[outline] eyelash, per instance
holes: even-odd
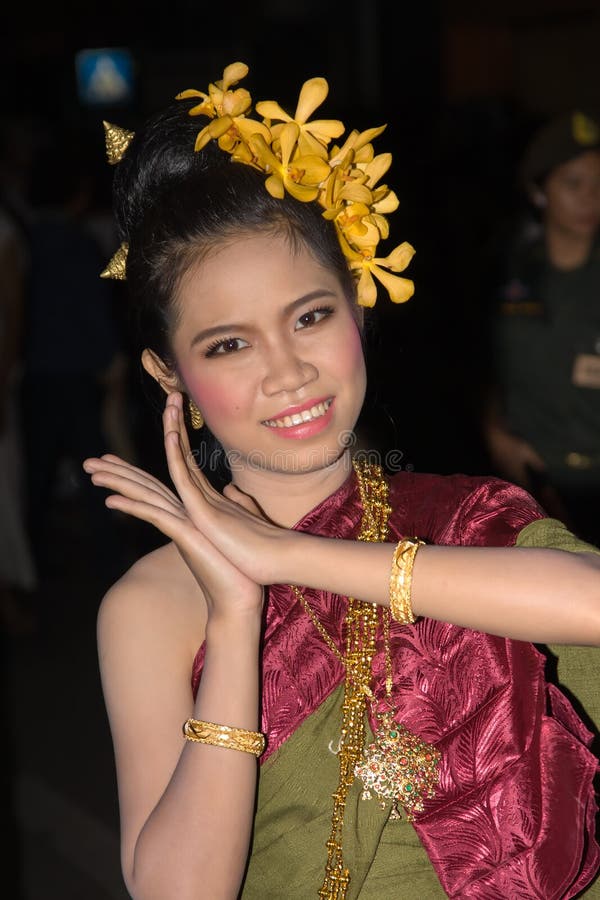
[[[220,338],[211,343],[206,349],[205,354],[206,357],[213,357],[217,355],[226,355],[237,352],[236,350],[223,351],[219,353],[219,348],[224,346],[228,343],[243,340],[235,337],[227,337],[225,338]],[[315,322],[302,326],[299,331],[317,324],[332,315],[335,311],[332,306],[320,306],[312,309],[308,310],[299,317],[298,321],[307,316],[323,313],[323,317]]]
[[[310,327],[317,324],[324,319],[329,317],[333,314],[335,310],[332,306],[320,306],[312,309],[308,310],[300,316],[298,321],[306,316],[313,315],[317,313],[322,313],[325,315],[316,322],[311,323],[311,325],[306,325],[302,327]]]
[[[205,357],[211,357],[217,355],[226,355],[237,352],[236,350],[224,351],[221,353],[217,352],[219,348],[231,342],[241,340],[238,338],[231,337],[227,338],[221,338],[216,340],[207,347],[205,353]]]

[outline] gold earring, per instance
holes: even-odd
[[[190,398],[188,401],[188,405],[190,417],[191,425],[194,430],[200,430],[204,425],[204,420],[200,411],[192,399]]]

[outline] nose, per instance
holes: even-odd
[[[266,358],[266,365],[263,380],[263,391],[266,396],[274,396],[280,393],[292,393],[296,392],[306,385],[317,379],[318,375],[318,370],[315,365],[300,357],[295,349],[286,343],[281,343],[269,349]]]

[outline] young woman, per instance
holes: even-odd
[[[586,747],[590,736],[562,694],[544,684],[542,658],[530,641],[600,645],[600,561],[593,548],[579,543],[517,487],[494,480],[402,474],[387,479],[377,466],[351,462],[348,442],[364,400],[365,371],[353,268],[360,272],[360,299],[372,299],[370,275],[382,277],[396,294],[407,288],[349,245],[338,213],[381,214],[349,207],[365,191],[343,196],[331,217],[302,191],[308,156],[332,160],[331,174],[349,173],[368,186],[369,141],[354,133],[350,164],[328,149],[332,123],[308,124],[301,102],[291,129],[276,130],[274,104],[266,104],[265,121],[249,119],[245,97],[231,88],[226,73],[201,99],[209,124],[200,134],[185,97],[131,139],[117,170],[116,206],[126,251],[126,277],[139,311],[144,367],[165,393],[164,446],[175,491],[112,455],[84,462],[95,484],[110,490],[106,505],[154,524],[171,542],[138,562],[104,598],[99,617],[100,661],[116,756],[122,825],[122,860],[126,883],[135,900],[202,898],[573,897],[593,879],[600,857],[593,835],[596,808],[591,784],[598,763]],[[226,452],[232,481],[219,493],[196,465],[185,430],[189,410]],[[303,165],[289,145],[295,135]],[[409,407],[419,395],[405,387]]]
[[[600,530],[596,510],[600,496],[600,246],[600,122],[578,111],[547,122],[532,139],[521,165],[521,181],[540,220],[537,227],[522,228],[503,251],[495,292],[498,303],[493,330],[496,363],[495,382],[496,400],[486,421],[486,436],[492,459],[499,474],[529,489],[567,520],[576,532],[594,543],[600,542]]]

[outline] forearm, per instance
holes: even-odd
[[[257,776],[257,759],[250,753],[185,741],[180,759],[165,792],[143,828],[136,843],[130,888],[136,900],[203,900],[232,900],[237,896],[247,860],[252,826]],[[258,683],[260,619],[256,616],[232,624],[222,622],[207,628],[205,665],[193,713],[194,718],[255,731],[259,729]]]
[[[534,641],[599,645],[600,641],[600,562],[599,557],[545,549],[422,546],[416,555],[412,583],[412,605],[416,615],[426,616],[470,628],[517,639]],[[287,558],[287,581],[329,591],[385,606],[389,606],[389,580],[393,545],[355,542],[300,535]]]

